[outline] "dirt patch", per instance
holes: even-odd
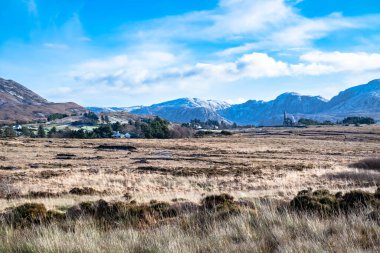
[[[64,153],[60,153],[56,155],[56,159],[65,160],[67,160],[72,159],[76,157],[76,155],[72,154]]]
[[[99,150],[104,150],[117,151],[115,150],[128,151],[133,152],[137,151],[137,148],[133,146],[127,145],[100,145],[96,148]]]

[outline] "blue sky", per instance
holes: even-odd
[[[73,101],[83,105],[118,106],[146,105],[180,97],[193,97],[224,100],[235,104],[250,99],[269,100],[286,91],[293,91],[309,95],[320,95],[329,98],[342,90],[354,85],[365,83],[380,76],[380,2],[376,0],[188,0],[115,0],[111,1],[91,0],[72,0],[60,1],[38,0],[3,0],[0,10],[0,77],[15,80],[54,102]]]

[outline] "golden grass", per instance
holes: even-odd
[[[85,253],[102,252],[200,252],[378,252],[380,248],[380,233],[379,224],[367,218],[365,214],[367,210],[347,216],[338,216],[324,218],[306,214],[301,216],[288,211],[278,212],[274,203],[257,203],[258,209],[257,216],[245,213],[231,216],[222,220],[208,217],[194,215],[176,218],[170,222],[142,229],[121,226],[110,229],[101,229],[94,220],[83,219],[63,227],[55,225],[35,227],[31,229],[13,229],[9,227],[1,227],[0,232],[0,252],[81,252]]]
[[[94,140],[28,139],[0,140],[0,157],[3,157],[2,166],[13,166],[15,170],[0,170],[0,178],[6,178],[9,183],[23,194],[33,191],[43,191],[57,193],[70,190],[75,187],[91,187],[99,191],[106,191],[108,198],[118,199],[126,192],[130,192],[137,201],[147,201],[151,199],[168,200],[175,198],[185,198],[196,202],[205,194],[228,192],[237,197],[260,197],[291,198],[297,192],[308,187],[317,188],[328,188],[333,191],[354,189],[358,188],[372,190],[376,187],[378,177],[364,177],[365,171],[348,168],[349,164],[367,157],[380,157],[380,141],[373,141],[375,135],[370,133],[380,133],[379,127],[370,126],[359,128],[336,128],[332,127],[311,129],[268,129],[269,135],[259,135],[254,133],[238,134],[233,136],[198,139],[164,140]],[[103,144],[120,144],[136,146],[137,152],[119,151],[103,151],[95,148]],[[332,132],[348,132],[346,139],[360,138],[362,141],[347,141],[339,135],[325,139]],[[64,196],[64,204],[77,199],[81,200],[85,197]],[[57,154],[68,154],[75,155],[70,159],[57,159]],[[15,202],[0,200],[2,209]]]
[[[307,188],[320,189],[325,188],[333,192],[360,189],[373,192],[379,185],[380,172],[350,168],[349,165],[366,158],[380,157],[380,126],[360,127],[327,127],[302,129],[270,128],[251,130],[231,136],[191,139],[169,140],[116,140],[112,139],[90,140],[50,139],[24,139],[0,140],[0,193],[13,190],[24,197],[0,198],[0,211],[29,202],[43,203],[48,209],[61,210],[84,201],[94,201],[101,198],[107,201],[120,201],[127,192],[139,203],[155,200],[170,202],[175,199],[184,199],[198,203],[204,196],[226,192],[237,198],[289,201],[299,191]],[[379,251],[379,224],[367,219],[365,213],[324,219],[308,215],[300,216],[292,213],[280,214],[274,211],[276,205],[259,204],[258,217],[254,218],[246,215],[234,216],[225,221],[208,221],[206,230],[199,224],[181,219],[142,230],[128,227],[121,227],[106,231],[96,228],[91,220],[84,220],[74,225],[74,230],[65,230],[55,225],[24,230],[1,227],[0,232],[0,252],[232,252],[273,252],[277,251],[292,252],[352,252]],[[105,144],[128,145],[136,147],[136,152],[98,150],[97,146]],[[79,196],[66,193],[75,187],[91,187],[100,192],[94,195]],[[24,196],[33,191],[60,193],[57,197],[33,198]],[[187,231],[182,225],[190,222],[193,227]]]

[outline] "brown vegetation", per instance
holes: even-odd
[[[57,139],[24,139],[0,140],[0,159],[2,168],[17,167],[0,170],[0,210],[3,224],[0,228],[0,252],[126,252],[171,252],[302,252],[341,251],[349,248],[354,252],[379,252],[380,242],[379,186],[380,171],[349,166],[368,157],[380,157],[380,129],[377,125],[358,128],[329,127],[300,129],[256,129],[251,132],[230,135],[178,140],[112,139],[73,140]],[[122,147],[114,149],[100,149],[111,146]],[[134,152],[126,147],[135,147]],[[303,190],[311,187],[316,190]]]

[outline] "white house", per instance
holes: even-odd
[[[21,130],[22,128],[23,127],[19,124],[16,125],[12,127],[14,128],[12,129],[17,130]]]
[[[121,138],[122,136],[119,131],[114,131],[112,135],[112,138]]]
[[[131,138],[131,134],[127,133],[124,135],[126,139],[127,137],[128,139]]]

